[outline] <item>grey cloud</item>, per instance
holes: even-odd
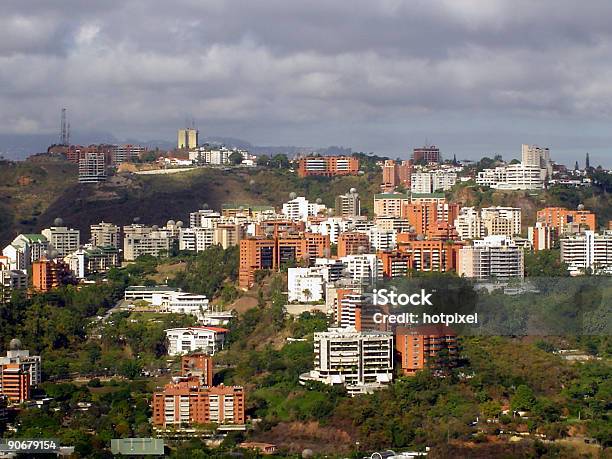
[[[392,153],[415,137],[435,137],[437,129],[450,129],[465,149],[526,141],[522,130],[509,135],[507,121],[516,118],[533,120],[533,130],[544,120],[557,120],[564,130],[545,129],[551,144],[562,137],[567,122],[582,126],[611,116],[612,32],[607,19],[612,16],[612,2],[595,0],[579,8],[571,1],[475,0],[408,1],[378,0],[288,2],[279,0],[247,1],[195,0],[165,1],[140,0],[84,1],[5,1],[0,22],[0,132],[54,132],[60,106],[68,106],[73,129],[104,129],[122,137],[170,137],[187,116],[195,119],[212,134],[229,135],[268,144],[281,143],[309,144],[340,143]],[[486,139],[468,145],[466,138],[480,132]],[[481,113],[499,121],[484,124]]]

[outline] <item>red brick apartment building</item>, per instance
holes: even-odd
[[[178,427],[199,424],[215,423],[220,425],[227,424],[236,424],[240,425],[245,423],[245,399],[244,388],[237,386],[203,386],[198,377],[190,377],[179,381],[167,384],[162,391],[154,393],[152,405],[153,411],[153,424],[162,427],[174,426]]]
[[[277,270],[285,263],[307,259],[313,260],[318,257],[323,257],[330,246],[330,237],[312,233],[304,233],[296,235],[288,235],[280,237],[262,238],[251,238],[240,240],[239,287],[247,289],[255,284],[255,271],[266,269]]]
[[[438,326],[422,326],[414,328],[402,327],[398,327],[395,332],[396,337],[395,342],[403,375],[413,375],[418,371],[423,370],[428,364],[435,368],[436,362],[442,351],[446,351],[447,355],[447,363],[451,365],[456,359],[458,352],[458,346],[457,335],[447,326],[442,325]]]
[[[341,175],[356,175],[359,170],[359,160],[356,158],[345,156],[313,156],[299,159],[298,166],[298,176],[302,178],[309,176],[324,176],[329,177]]]

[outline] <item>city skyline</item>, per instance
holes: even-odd
[[[473,159],[498,153],[509,159],[518,157],[521,142],[551,147],[553,159],[571,166],[588,151],[594,164],[610,168],[612,137],[608,132],[610,94],[607,85],[611,47],[610,32],[605,20],[612,6],[600,1],[594,8],[578,10],[569,2],[541,2],[536,5],[503,1],[489,2],[485,6],[470,2],[443,2],[438,4],[395,2],[344,4],[285,5],[271,1],[237,9],[232,2],[154,4],[135,0],[83,6],[80,2],[65,2],[61,8],[44,2],[8,2],[1,22],[0,135],[57,134],[61,107],[68,107],[73,133],[108,132],[120,139],[172,139],[185,122],[194,118],[203,135],[242,138],[256,145],[342,146],[392,157],[407,157],[413,147],[429,142],[440,146],[443,153]],[[61,14],[61,9],[70,6],[71,17]]]

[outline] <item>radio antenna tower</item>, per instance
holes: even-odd
[[[60,145],[64,145],[67,146],[69,141],[69,125],[67,124],[66,115],[66,108],[62,108],[61,113],[61,117],[60,140]]]

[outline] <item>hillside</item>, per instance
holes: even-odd
[[[76,184],[76,169],[74,165],[58,161],[37,162],[9,163],[2,167],[0,193],[8,204],[1,208],[0,222],[3,229],[0,235],[0,243],[7,244],[17,233],[39,231],[52,223],[55,218],[61,217],[67,225],[82,230],[82,238],[87,238],[89,225],[104,220],[123,225],[132,223],[135,216],[144,224],[163,224],[170,219],[188,221],[189,213],[206,204],[213,209],[219,209],[223,203],[231,203],[279,206],[289,199],[290,191],[314,200],[320,197],[327,206],[333,206],[336,195],[347,192],[352,187],[356,188],[362,197],[363,211],[372,214],[373,194],[379,187],[380,175],[374,174],[350,177],[299,179],[293,172],[282,170],[238,170],[202,169],[166,175],[146,175],[120,174],[110,178],[107,183],[95,185]]]

